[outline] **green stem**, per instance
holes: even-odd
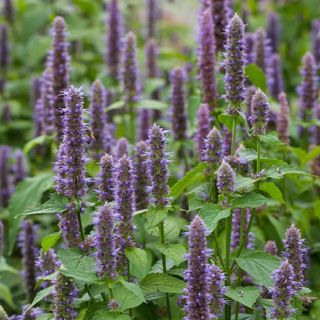
[[[127,281],[130,282],[131,280],[130,265],[130,263],[128,259],[127,262]],[[129,312],[130,317],[132,317],[133,313],[132,314],[132,310],[130,307]],[[110,296],[111,294],[112,290],[111,292],[110,290]]]
[[[258,136],[257,138],[257,160],[256,173],[259,173],[261,170],[261,142]]]
[[[232,135],[231,152],[231,156],[234,157],[235,151],[235,146],[236,134],[237,118],[235,117],[233,118],[232,129]]]
[[[162,245],[166,244],[165,243],[164,227],[164,223],[162,220],[159,225],[160,243]],[[167,311],[168,319],[171,320],[171,310],[169,296],[167,292],[165,295],[166,299]],[[162,252],[161,256],[162,260],[163,273],[167,273],[166,262],[166,257]]]
[[[135,143],[135,132],[136,122],[135,124],[136,117],[133,103],[131,102],[128,103],[129,119],[129,126],[130,134],[129,132],[130,142],[134,145]]]
[[[221,254],[219,247],[219,246],[215,232],[213,232],[213,236],[215,243],[216,249],[216,253],[220,261],[220,263],[223,269],[225,268],[223,260]]]

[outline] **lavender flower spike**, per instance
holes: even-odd
[[[148,148],[148,158],[147,162],[148,166],[148,173],[150,178],[151,184],[150,190],[152,198],[151,202],[156,206],[162,208],[168,205],[168,195],[169,191],[168,186],[169,173],[168,164],[168,158],[166,150],[167,138],[164,130],[155,124],[149,131]]]
[[[255,42],[255,63],[262,69],[260,70],[266,71],[267,59],[266,61],[267,53],[267,44],[266,35],[265,31],[261,28],[257,30],[255,36],[256,37]]]
[[[217,92],[215,74],[215,46],[213,28],[212,14],[210,8],[203,12],[200,21],[199,50],[200,48],[199,57],[199,69],[201,81],[202,89],[202,101],[210,106],[210,111],[212,112],[216,105],[217,96]]]
[[[201,104],[198,113],[198,126],[197,130],[196,135],[197,150],[200,156],[200,161],[205,161],[206,157],[205,158],[206,143],[206,139],[210,129],[210,113],[209,108],[207,104]]]
[[[124,95],[124,99],[127,104],[130,104],[138,100],[140,93],[140,87],[138,71],[137,50],[137,44],[136,35],[132,32],[130,32],[126,35],[125,40],[123,54],[122,69],[121,73],[122,87]]]
[[[7,146],[0,146],[0,208],[4,208],[8,205],[9,201],[12,191],[12,189],[9,177],[9,158],[10,148]]]
[[[140,135],[140,139],[144,141],[147,140],[148,136],[148,134],[151,124],[151,114],[149,109],[141,109],[139,113],[139,119]]]
[[[313,20],[312,23],[312,52],[314,56],[317,66],[318,69],[320,65],[320,20]]]
[[[91,144],[91,149],[97,154],[102,153],[106,150],[104,135],[105,126],[107,122],[106,115],[104,110],[105,104],[105,89],[103,85],[100,80],[96,80],[92,86],[92,93],[89,110],[90,114],[90,125],[94,138]]]
[[[278,14],[274,12],[273,12],[268,15],[267,31],[267,38],[269,42],[272,54],[273,53],[277,53],[279,45],[281,32],[280,24],[280,20]]]
[[[226,98],[229,104],[228,112],[231,114],[234,114],[240,109],[241,105],[245,98],[245,94],[244,81],[245,80],[244,71],[245,60],[244,53],[244,26],[242,21],[236,13],[231,20],[227,28],[227,38],[226,49],[225,64],[226,72],[225,76]]]
[[[45,252],[41,250],[37,263],[38,266],[41,272],[41,277],[44,277],[53,274],[59,266],[59,264],[57,260],[57,257],[53,249],[49,249],[49,250]],[[49,287],[52,283],[52,281],[45,281],[41,283],[41,288],[45,288]]]
[[[219,131],[215,128],[213,128],[209,133],[206,138],[205,143],[205,150],[204,154],[205,160],[208,164],[209,168],[209,172],[214,175],[215,170],[218,168],[222,160],[224,152],[224,145],[222,137]]]
[[[278,254],[278,250],[277,245],[275,241],[274,241],[271,240],[267,241],[264,247],[264,251],[274,256],[277,256]]]
[[[63,131],[63,127],[64,127],[62,122],[64,113],[64,105],[63,92],[69,87],[70,67],[69,68],[70,58],[67,50],[68,48],[68,44],[66,39],[67,33],[65,20],[61,17],[56,17],[53,23],[52,34],[53,39],[52,46],[52,55],[51,59],[53,76],[53,101],[55,117],[55,129],[57,133],[57,138],[60,143],[62,141]]]
[[[118,240],[117,247],[119,250],[118,258],[117,262],[117,266],[120,270],[124,268],[125,259],[124,250],[129,247],[133,246],[134,240],[134,236],[133,213],[135,210],[134,178],[133,175],[133,165],[131,159],[125,154],[117,163],[115,179],[116,180],[115,201],[115,211],[120,220],[117,231],[118,231]]]
[[[14,174],[14,182],[16,186],[19,182],[20,182],[25,179],[27,175],[26,168],[25,160],[23,152],[21,150],[17,150],[15,156],[15,164],[13,168]]]
[[[175,141],[180,141],[186,139],[187,121],[186,109],[185,90],[184,85],[185,87],[186,76],[185,71],[181,68],[174,68],[171,73],[171,103],[172,107],[171,120],[173,133]]]
[[[159,1],[155,0],[144,0],[146,1],[147,19],[146,23],[147,31],[147,38],[152,38],[156,36],[157,34],[157,24],[160,14]]]
[[[109,201],[107,202],[112,202],[114,199],[114,190],[115,184],[114,180],[115,170],[114,165],[114,161],[112,156],[108,154],[105,154],[100,160],[100,170],[99,175],[97,181],[99,192],[99,197],[100,201],[104,202]]]
[[[85,174],[85,165],[86,161],[84,153],[85,135],[85,130],[83,122],[83,97],[82,90],[72,86],[64,92],[65,109],[63,122],[64,130],[64,137],[57,156],[56,165],[56,169],[57,173],[56,178],[56,188],[59,193],[71,199],[76,198],[83,197],[86,193],[87,188]]]
[[[258,89],[254,95],[252,99],[252,103],[251,118],[250,118],[253,130],[253,134],[254,136],[263,135],[266,133],[266,128],[268,124],[270,113],[270,107],[267,96],[259,89]]]
[[[145,53],[146,57],[146,67],[147,77],[150,78],[156,78],[159,76],[159,72],[158,68],[157,63],[158,50],[156,42],[154,39],[149,39],[146,45]]]
[[[96,232],[96,241],[95,245],[97,249],[97,253],[98,271],[100,277],[106,277],[109,279],[114,279],[115,275],[116,259],[115,243],[114,228],[114,217],[113,208],[111,208],[107,202],[100,209],[95,218],[94,221]]]
[[[281,60],[279,54],[276,53],[272,55],[267,68],[268,89],[272,97],[277,100],[280,93],[284,91],[284,86],[282,70],[281,65]]]
[[[283,241],[285,249],[283,255],[293,267],[294,275],[295,287],[298,291],[303,287],[304,281],[304,273],[306,269],[307,249],[304,243],[304,239],[301,238],[301,234],[298,228],[293,224],[287,229],[285,240]]]
[[[78,294],[74,284],[71,279],[66,277],[59,272],[55,281],[54,300],[54,306],[53,311],[55,320],[72,320],[76,318],[77,314],[73,307],[73,305]]]
[[[22,256],[24,275],[26,283],[27,294],[28,300],[31,304],[35,296],[36,272],[36,255],[35,240],[36,242],[35,228],[31,220],[27,220],[22,223],[22,228],[20,234],[19,240],[19,244],[21,248],[21,252]]]
[[[0,221],[0,257],[4,256],[3,255],[4,247],[4,225],[1,219]]]
[[[206,229],[204,224],[200,217],[196,216],[191,223],[189,231],[189,239],[188,268],[185,274],[185,280],[187,281],[186,298],[186,304],[185,309],[186,315],[185,320],[197,320],[201,319],[206,320],[212,319],[210,308],[210,304],[212,297],[210,290],[211,275],[208,263],[209,253],[207,248],[206,233]]]
[[[255,38],[253,33],[246,33],[244,38],[245,48],[245,63],[246,65],[254,63],[255,57],[254,49],[255,43]]]
[[[4,0],[3,9],[3,15],[7,21],[11,24],[14,22],[15,18],[15,10],[13,0]]]
[[[106,51],[105,60],[109,70],[109,75],[114,79],[119,79],[119,69],[121,57],[120,56],[121,52],[122,24],[122,18],[119,6],[118,0],[111,0],[107,8],[108,16],[106,24],[107,24],[107,30]]]
[[[277,130],[279,138],[283,143],[289,144],[289,108],[287,99],[286,95],[283,91],[278,97],[280,105],[280,111],[277,115]]]
[[[129,144],[127,139],[125,138],[121,138],[117,141],[116,148],[116,156],[118,160],[123,156],[125,155],[129,155]]]
[[[1,74],[5,74],[7,71],[10,63],[9,48],[9,33],[7,25],[0,25],[0,68]]]
[[[234,192],[235,190],[235,173],[229,164],[223,160],[219,168],[216,173],[217,177],[217,187],[220,194],[226,195]]]
[[[272,290],[273,309],[272,310],[272,319],[286,319],[291,315],[293,311],[290,305],[294,292],[294,273],[293,268],[288,261],[284,261],[280,266],[280,268],[274,271],[273,275],[274,286]]]

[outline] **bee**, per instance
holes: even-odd
[[[87,144],[91,144],[95,139],[95,137],[92,130],[88,128],[86,130],[86,134],[88,139],[87,140]]]

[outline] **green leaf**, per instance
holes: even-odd
[[[86,165],[86,170],[91,177],[96,177],[100,170],[100,169],[99,165],[96,160],[92,159],[94,160],[89,161]]]
[[[145,94],[150,96],[150,95],[158,89],[165,85],[165,83],[164,79],[160,78],[150,78],[152,79],[148,79],[148,81],[146,81],[144,90]]]
[[[165,293],[181,293],[183,288],[185,287],[185,285],[184,281],[164,273],[153,273],[155,274],[150,274],[145,277],[141,282],[141,286],[143,291],[148,294],[154,292],[159,291]]]
[[[264,135],[259,135],[259,140],[270,147],[276,147],[284,144],[283,142],[279,140],[277,133],[274,131],[271,132]]]
[[[235,197],[235,198],[231,200],[232,207],[235,208],[257,208],[262,206],[266,204],[267,200],[265,197],[259,194],[252,192],[250,192],[238,197]]]
[[[68,199],[56,193],[52,195],[50,199],[41,205],[37,207],[29,209],[22,213],[16,216],[19,217],[23,217],[31,215],[44,214],[55,214],[64,212],[68,203]]]
[[[4,284],[0,282],[0,300],[2,300],[7,304],[13,309],[16,309],[16,307],[13,301],[12,295],[9,288]]]
[[[260,190],[267,193],[275,200],[281,202],[279,203],[284,203],[282,192],[274,183],[270,182],[263,182],[259,187]]]
[[[267,90],[267,84],[266,77],[264,73],[261,69],[260,67],[255,64],[250,64],[245,67],[245,72],[246,76],[255,87],[259,88],[263,91],[266,92]]]
[[[168,258],[175,262],[176,265],[178,265],[184,261],[185,261],[185,256],[187,252],[186,247],[181,244],[168,244],[164,245],[159,245],[158,244],[157,249]]]
[[[40,145],[42,145],[51,141],[52,141],[52,137],[45,135],[41,135],[31,140],[24,146],[23,151],[24,154],[27,154],[36,147]]]
[[[168,216],[164,221],[164,235],[166,240],[170,241],[176,239],[176,237],[178,237],[180,233],[180,227],[177,223],[179,218],[171,216]],[[154,227],[148,230],[148,231],[151,235],[159,237],[159,230],[158,226],[156,226]]]
[[[51,286],[47,288],[43,289],[37,293],[33,301],[28,307],[26,310],[27,311],[28,311],[45,298],[49,296],[54,290],[54,285]]]
[[[200,163],[193,169],[186,173],[186,175],[174,184],[170,189],[169,197],[173,197],[177,198],[183,191],[192,185],[197,182],[201,182],[204,178],[204,174],[201,172],[208,166],[204,163]]]
[[[240,303],[247,307],[252,309],[260,294],[260,292],[258,288],[251,286],[247,286],[249,287],[239,287],[233,288],[229,287],[225,295],[231,299]]]
[[[229,131],[232,130],[233,120],[234,116],[232,116],[226,113],[222,113],[224,114],[220,114],[218,117],[219,122],[225,125],[229,130]]]
[[[58,251],[58,256],[62,263],[62,265],[59,270],[61,273],[67,277],[70,277],[74,279],[88,283],[96,282],[98,279],[96,275],[96,262],[94,258],[90,256],[86,256],[82,254],[80,250],[75,248],[69,249],[62,249]]]
[[[5,272],[11,273],[17,275],[20,273],[14,268],[7,264],[7,263],[4,257],[0,257],[0,273]]]
[[[61,236],[61,232],[59,231],[60,232],[55,232],[50,234],[46,236],[42,239],[42,244],[41,244],[43,252],[45,253],[46,252],[51,248],[54,247],[59,240]]]
[[[146,218],[145,229],[148,230],[152,229],[154,227],[159,225],[159,223],[163,221],[167,216],[167,214],[169,209],[167,207],[165,208],[158,208],[153,206],[149,206],[146,214]]]
[[[107,106],[106,111],[108,112],[114,110],[122,109],[125,105],[125,104],[123,100],[119,101],[118,101],[111,104],[112,105]]]
[[[146,251],[143,250],[138,248],[133,247],[125,249],[125,253],[129,261],[130,271],[131,274],[136,277],[140,278],[140,279],[147,275],[151,268],[151,262],[147,255]]]
[[[10,214],[9,219],[9,238],[6,242],[8,246],[6,249],[9,256],[12,252],[13,248],[15,244],[17,234],[20,224],[21,218],[17,219],[15,217],[29,209],[33,208],[40,204],[41,199],[44,192],[48,191],[53,185],[53,178],[52,174],[42,173],[34,177],[27,178],[18,185],[16,191],[12,196],[9,203],[9,210]]]
[[[300,169],[288,164],[278,164],[280,165],[275,165],[266,170],[266,177],[267,177],[279,180],[280,179],[284,176],[288,174],[301,175],[305,175],[310,176],[310,174]]]
[[[280,258],[271,255],[261,251],[251,251],[245,250],[236,260],[237,264],[241,269],[249,274],[253,278],[254,282],[260,285],[267,287],[272,287],[273,283],[271,276],[272,272],[279,267],[280,263]]]
[[[253,179],[248,177],[244,177],[240,175],[237,175],[236,178],[236,191],[243,193],[244,192],[252,191],[253,187],[254,189],[254,184],[256,180]]]
[[[206,225],[208,232],[211,233],[215,230],[220,220],[224,219],[230,216],[231,212],[232,211],[228,208],[229,209],[224,209],[219,206],[220,205],[214,204],[206,204],[201,209],[199,213],[200,216],[204,221]]]
[[[318,146],[314,148],[309,152],[307,154],[303,159],[302,163],[301,163],[303,166],[310,161],[316,158],[320,155],[320,146]]]
[[[120,311],[124,311],[128,309],[136,307],[145,302],[145,299],[142,291],[140,287],[136,284],[127,282],[127,281],[122,280],[114,286],[113,290],[114,294],[114,299],[118,302]]]
[[[164,111],[168,108],[168,105],[165,103],[161,101],[155,100],[141,100],[137,102],[136,106],[137,108],[150,109]]]
[[[43,314],[38,317],[37,316],[37,320],[50,320],[54,319],[54,315],[51,313],[45,313],[47,314]]]

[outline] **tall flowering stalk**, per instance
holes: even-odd
[[[227,196],[235,191],[235,173],[231,167],[226,161],[222,160],[222,162],[220,166],[216,172],[217,178],[217,186],[219,193],[225,196]]]
[[[13,168],[14,176],[14,182],[16,186],[19,182],[20,182],[25,179],[27,175],[25,159],[23,152],[21,150],[17,150],[15,154],[15,164]]]
[[[255,38],[256,36],[255,43],[255,63],[264,71],[266,71],[267,61],[267,55],[268,57],[267,50],[267,42],[266,35],[265,31],[261,28],[260,28],[256,31]]]
[[[41,77],[33,77],[31,81],[30,96],[30,103],[33,108],[35,107],[36,103],[41,96],[41,83],[42,85]]]
[[[149,196],[149,189],[150,181],[148,173],[148,166],[147,162],[148,150],[148,144],[144,141],[140,141],[136,146],[135,176],[136,174],[135,185],[136,201],[138,209],[143,209],[148,207],[150,201]]]
[[[72,320],[76,318],[77,314],[73,306],[78,294],[77,290],[72,280],[66,277],[60,273],[58,273],[55,282],[54,299],[54,303],[53,312],[55,320]]]
[[[268,241],[267,242],[264,247],[264,251],[274,256],[277,256],[278,254],[278,250],[277,245],[275,241],[270,240]]]
[[[141,109],[139,113],[139,123],[140,131],[139,136],[140,134],[140,140],[144,140],[143,141],[147,140],[148,136],[148,133],[151,126],[151,113],[149,109]]]
[[[44,277],[53,274],[59,266],[59,261],[58,263],[57,257],[53,249],[50,249],[46,252],[41,250],[39,257],[37,261],[37,265],[39,268],[41,273],[41,277]],[[52,282],[53,281],[45,281],[41,283],[41,288],[46,288],[50,286]]]
[[[320,20],[313,20],[312,23],[312,52],[314,56],[317,66],[318,69],[320,65]]]
[[[286,95],[284,92],[280,93],[278,99],[279,99],[280,107],[280,111],[277,115],[277,130],[279,138],[283,143],[289,144],[289,108],[287,99]]]
[[[159,1],[155,0],[145,0],[147,14],[146,19],[146,34],[147,38],[152,38],[156,36],[157,34],[157,23],[159,19],[160,15]]]
[[[282,70],[281,64],[281,60],[279,54],[275,53],[271,56],[267,70],[267,72],[268,88],[271,95],[274,99],[278,100],[278,97],[280,93],[284,91],[284,86]]]
[[[197,150],[200,156],[200,161],[205,161],[206,139],[210,129],[210,113],[209,108],[207,104],[201,104],[198,113],[197,118],[198,116],[198,126],[197,130],[196,135]]]
[[[205,141],[205,149],[204,156],[205,160],[208,164],[210,174],[214,174],[214,173],[219,166],[223,158],[224,150],[224,145],[222,137],[219,131],[215,128],[213,128],[208,134]]]
[[[245,62],[246,64],[250,64],[254,63],[255,59],[255,50],[254,52],[255,44],[255,38],[253,33],[246,33],[244,38],[245,48]]]
[[[35,244],[36,239],[35,228],[31,220],[27,220],[23,222],[19,240],[20,240],[20,244],[22,257],[23,267],[23,271],[26,284],[27,294],[28,301],[31,303],[35,297],[36,271],[36,256],[37,254]]]
[[[306,269],[307,252],[307,248],[306,248],[304,243],[304,239],[301,238],[301,234],[299,229],[293,224],[287,229],[285,240],[283,242],[285,250],[283,254],[285,258],[286,258],[293,268],[294,278],[295,285],[294,286],[298,291],[303,287],[304,281],[304,273]]]
[[[268,17],[267,28],[267,37],[270,47],[272,53],[277,53],[280,41],[281,30],[280,21],[278,14],[274,12],[271,12]]]
[[[172,105],[171,119],[173,135],[175,140],[178,141],[184,140],[186,138],[187,122],[186,108],[185,91],[185,86],[186,76],[185,72],[182,68],[178,68],[173,69],[171,73],[171,107]]]
[[[207,248],[206,233],[206,229],[204,224],[200,217],[196,215],[191,224],[189,230],[189,237],[188,245],[189,243],[188,260],[188,268],[185,274],[185,280],[187,281],[186,296],[186,302],[185,309],[186,315],[185,320],[196,320],[200,319],[207,320],[212,319],[210,304],[212,299],[212,295],[210,291],[211,287],[210,285],[212,279],[210,269],[208,264],[209,252]]]
[[[121,51],[122,47],[121,43],[122,35],[122,16],[120,11],[119,4],[118,0],[111,0],[107,8],[107,13],[108,15],[106,23],[107,29],[106,49],[105,58],[106,65],[108,66],[108,72],[111,78],[115,80],[119,79],[119,73],[121,57]]]
[[[115,211],[119,219],[119,222],[117,230],[118,234],[117,245],[119,252],[117,258],[117,268],[120,272],[123,271],[126,266],[126,260],[124,251],[125,249],[133,246],[134,242],[134,236],[133,213],[135,210],[134,178],[133,173],[133,167],[132,160],[125,154],[121,159],[119,159],[117,164],[115,178],[116,183],[115,190]]]
[[[217,96],[217,92],[215,74],[215,45],[212,15],[210,8],[202,13],[200,21],[199,48],[199,69],[201,81],[202,89],[202,101],[210,106],[210,111],[213,111],[216,105]]]
[[[95,245],[97,249],[97,255],[98,271],[100,278],[105,277],[109,279],[114,279],[115,275],[116,261],[116,245],[115,241],[116,239],[114,233],[115,229],[114,224],[115,219],[113,210],[108,203],[105,203],[99,210],[94,220],[95,228],[96,230]]]
[[[121,138],[117,141],[116,148],[116,157],[118,160],[123,157],[121,156],[128,155],[129,155],[129,144],[127,139],[125,138]]]
[[[8,70],[10,62],[9,41],[9,33],[7,25],[2,24],[4,25],[0,25],[0,70],[1,74],[0,81],[1,81],[0,86],[0,94],[3,94],[5,83],[6,78],[6,74]]]
[[[33,113],[34,129],[34,137],[37,137],[42,135],[45,133],[44,122],[44,111],[43,104],[41,99],[38,99],[34,107]]]
[[[274,286],[272,290],[272,296],[273,304],[272,315],[272,319],[279,319],[279,320],[288,318],[293,313],[293,309],[290,306],[291,301],[294,293],[294,271],[292,267],[288,261],[283,261],[279,269],[275,270],[272,276],[273,278]]]
[[[68,54],[68,49],[66,25],[65,20],[61,17],[56,17],[53,23],[52,32],[52,52],[51,63],[53,75],[53,107],[55,115],[55,129],[57,133],[57,139],[60,143],[63,137],[63,127],[64,127],[62,122],[64,113],[64,101],[63,92],[67,89],[69,85],[70,71],[70,58]]]
[[[107,123],[106,114],[104,110],[105,104],[105,89],[103,85],[100,80],[96,80],[92,86],[92,93],[91,97],[89,110],[90,114],[90,125],[94,138],[91,144],[91,148],[97,156],[106,151],[105,127]]]
[[[107,202],[112,202],[114,199],[114,193],[115,183],[114,179],[115,171],[115,166],[114,161],[112,156],[108,154],[105,154],[100,160],[100,170],[97,181],[99,196],[100,201],[104,202],[109,201]]]
[[[14,22],[15,18],[15,10],[13,0],[4,0],[3,3],[3,14],[8,23],[12,24]]]
[[[8,205],[10,197],[12,192],[12,188],[9,175],[9,162],[10,148],[7,146],[0,146],[0,207],[4,208]]]

